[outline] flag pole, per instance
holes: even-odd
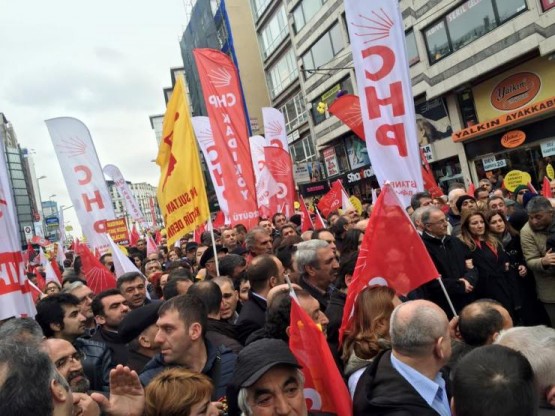
[[[210,214],[208,217],[208,226],[211,236],[212,246],[214,254],[214,258],[217,276],[220,276],[219,267],[219,263],[218,259],[215,239],[213,226],[211,216]]]
[[[445,296],[452,311],[454,316],[458,316],[449,295],[448,294],[440,276],[440,277],[436,278],[439,283]]]

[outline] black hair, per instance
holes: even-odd
[[[168,300],[173,298],[179,295],[178,288],[178,283],[185,281],[189,282],[193,282],[192,278],[187,276],[175,275],[172,277],[168,276],[168,280],[162,291],[163,296],[164,300]],[[183,269],[177,269],[180,270],[185,270]]]
[[[158,313],[160,317],[170,310],[175,310],[178,312],[180,319],[184,322],[186,327],[188,327],[194,323],[199,323],[202,328],[202,335],[205,335],[207,324],[207,314],[205,305],[196,295],[184,294],[175,297],[163,303],[160,308]]]
[[[431,198],[429,192],[425,191],[423,192],[418,192],[411,197],[411,202],[410,200],[411,208],[415,210],[421,206],[420,199],[425,198]]]
[[[80,303],[77,297],[69,293],[59,293],[57,294],[51,295],[44,298],[36,305],[37,312],[35,319],[39,324],[44,334],[48,338],[54,336],[54,332],[50,326],[52,324],[59,324],[62,330],[64,327],[64,316],[65,312],[63,306],[79,306]]]
[[[336,289],[345,289],[347,286],[345,281],[346,275],[353,275],[356,264],[358,257],[358,250],[356,251],[341,255],[339,265],[338,276],[335,282]]]
[[[145,279],[143,275],[139,272],[128,272],[123,274],[117,278],[117,288],[121,290],[121,286],[125,283],[127,283],[131,282],[135,280],[139,277]]]
[[[266,286],[271,277],[279,277],[279,269],[273,255],[260,255],[255,258],[256,260],[251,263],[247,270],[247,276],[251,286],[251,290],[255,292],[261,292]]]
[[[102,302],[103,299],[110,296],[121,295],[120,289],[113,288],[101,292],[96,295],[93,300],[91,305],[92,311],[94,316],[100,315],[101,316],[105,316],[104,306]]]
[[[187,293],[191,295],[195,295],[202,300],[206,308],[207,314],[217,314],[219,313],[222,300],[222,293],[220,287],[215,283],[211,281],[202,281],[194,284],[188,289]]]
[[[353,252],[358,251],[359,245],[359,236],[365,234],[361,230],[353,228],[348,230],[345,234],[345,236],[341,245],[341,255],[347,254]]]
[[[223,275],[231,277],[233,276],[234,270],[237,267],[241,266],[241,267],[246,265],[246,260],[243,256],[236,254],[227,254],[218,261],[219,265],[219,272],[223,277]]]
[[[471,314],[468,309],[464,308],[459,317],[458,325],[461,336],[466,344],[476,347],[485,345],[495,332],[500,332],[503,328],[503,318],[500,312],[494,307],[492,303],[483,301],[485,302],[476,302],[466,307],[471,308],[477,311]],[[478,306],[479,304],[479,309],[474,309]]]
[[[454,372],[452,388],[456,416],[487,416],[496,414],[506,416],[514,416],[533,415],[537,414],[538,400],[538,395],[534,380],[534,375],[530,363],[521,353],[500,345],[487,345],[489,346],[478,347],[461,358]]]

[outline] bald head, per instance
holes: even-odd
[[[401,304],[394,310],[391,317],[390,328],[391,343],[394,351],[406,356],[413,357],[425,356],[431,354],[438,339],[442,337],[448,337],[448,318],[444,311],[438,306],[431,302],[423,300],[416,300]]]
[[[460,313],[458,325],[461,336],[464,342],[469,345],[474,347],[486,345],[493,343],[501,330],[512,328],[513,324],[512,318],[506,309],[496,301],[484,299],[472,303],[466,306]]]

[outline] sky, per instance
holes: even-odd
[[[78,118],[87,125],[92,135],[101,165],[114,164],[119,167],[126,180],[133,182],[147,182],[156,186],[159,178],[159,167],[152,161],[157,155],[156,138],[150,125],[149,116],[163,113],[166,108],[162,89],[171,86],[170,68],[183,65],[178,42],[186,26],[186,0],[98,0],[91,2],[68,0],[0,0],[0,110],[13,125],[20,145],[34,150],[36,176],[48,176],[39,182],[42,199],[48,201],[50,194],[59,205],[71,206],[59,165],[44,120],[56,117],[66,116]],[[65,220],[80,234],[78,220],[72,208],[64,212]]]

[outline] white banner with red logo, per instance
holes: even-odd
[[[237,69],[228,55],[214,49],[194,49],[193,52],[198,71],[209,118],[215,143],[215,150],[220,160],[222,170],[224,187],[224,194],[228,202],[231,224],[243,223],[248,229],[257,224],[259,215],[257,207],[255,183],[250,154],[247,123]]]
[[[265,148],[268,144],[267,140],[262,136],[256,135],[249,138],[253,170],[255,174],[257,200],[257,204],[260,216],[264,218],[270,218],[277,210],[277,201],[271,198],[276,195],[281,191],[278,184],[272,175],[266,163]],[[272,202],[276,203],[272,207]]]
[[[31,289],[25,271],[25,266],[21,249],[19,225],[12,194],[3,147],[0,150],[0,268],[0,320],[7,319],[13,317],[29,316],[33,317],[36,313],[31,293]]]
[[[229,209],[227,200],[224,194],[224,187],[223,174],[220,156],[215,144],[209,118],[202,116],[192,117],[193,127],[197,141],[202,152],[207,166],[221,211],[223,212],[226,219],[225,223],[229,225]]]
[[[262,110],[265,136],[269,146],[277,146],[288,152],[289,152],[287,137],[287,134],[284,116],[282,112],[272,107],[263,107]]]
[[[409,204],[412,195],[423,190],[423,183],[416,130],[415,113],[406,54],[404,25],[398,2],[387,0],[377,0],[370,2],[355,0],[345,0],[346,19],[350,37],[367,148],[374,172],[381,186],[388,180],[405,205]]]
[[[88,128],[78,119],[67,117],[61,117],[45,121],[64,177],[65,183],[83,232],[90,247],[97,248],[102,252],[108,248],[105,236],[105,221],[115,219],[112,203],[94,145]]]
[[[124,178],[119,168],[114,165],[110,164],[105,166],[103,170],[104,174],[111,178],[119,194],[123,200],[127,212],[133,220],[139,222],[145,229],[147,226],[144,216],[140,209],[139,205]]]

